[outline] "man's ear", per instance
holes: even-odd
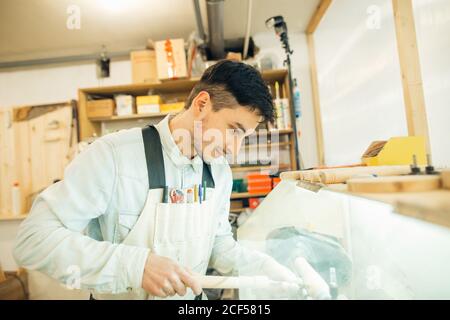
[[[194,119],[200,120],[202,119],[211,111],[212,107],[211,101],[209,93],[205,91],[202,91],[197,94],[197,96],[193,99],[191,107],[194,115]]]

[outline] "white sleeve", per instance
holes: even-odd
[[[48,188],[38,196],[32,207],[30,214],[21,225],[15,242],[14,255],[18,264],[28,269],[40,271],[64,283],[70,280],[75,274],[79,273],[81,289],[88,289],[100,292],[118,293],[124,292],[129,288],[141,288],[143,270],[148,254],[148,249],[102,241],[98,241],[81,234],[91,220],[105,214],[115,190],[117,177],[114,150],[110,144],[103,139],[99,139],[78,155],[66,169],[64,179]]]

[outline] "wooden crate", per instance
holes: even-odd
[[[7,109],[0,112],[0,211],[0,215],[7,216],[12,213],[11,188],[14,182],[19,182],[21,193],[21,202],[22,214],[28,212],[35,195],[58,179],[62,179],[65,167],[75,155],[77,138],[76,129],[72,120],[73,108],[73,102],[48,105],[20,107]]]
[[[23,272],[5,272],[6,278],[4,281],[0,282],[0,300],[29,300],[28,276],[26,272],[22,271]]]

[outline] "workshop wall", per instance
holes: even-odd
[[[73,99],[78,99],[78,88],[94,87],[104,85],[111,85],[131,83],[131,66],[129,60],[116,60],[112,59],[110,78],[101,79],[97,79],[96,74],[96,64],[92,62],[80,63],[71,63],[6,70],[0,72],[0,108],[23,105],[35,105],[67,101]]]
[[[342,0],[333,2],[324,17],[315,34],[316,52],[319,83],[320,103],[323,127],[325,163],[329,165],[340,165],[360,162],[362,154],[372,141],[388,139],[393,136],[404,136],[408,134],[407,130],[400,70],[391,0]]]
[[[413,0],[415,20],[423,82],[428,124],[433,163],[437,166],[443,166],[450,167],[450,127],[449,123],[450,115],[450,107],[449,107],[450,95],[450,1],[446,0]]]

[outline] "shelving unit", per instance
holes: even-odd
[[[115,94],[146,95],[150,91],[157,94],[184,101],[199,79],[187,79],[147,84],[133,84],[103,87],[80,89],[78,93],[79,99],[79,117],[80,139],[85,140],[94,136],[101,136],[103,132],[109,132],[104,127],[114,125],[114,130],[124,128],[127,122],[134,126],[144,126],[150,122],[155,123],[170,113],[135,114],[126,116],[115,116],[103,118],[89,119],[87,115],[87,103],[88,99],[113,98]],[[241,150],[248,153],[257,151],[264,147],[270,152],[275,148],[279,148],[280,158],[277,165],[272,164],[266,165],[258,165],[244,164],[232,165],[233,177],[242,176],[249,172],[268,172],[272,174],[288,170],[296,170],[296,153],[294,139],[294,133],[292,129],[275,129],[258,131],[247,138]],[[281,96],[290,99],[289,92],[289,83],[287,69],[265,71],[262,74],[263,78],[274,93],[275,82],[279,83]],[[264,197],[268,193],[252,194],[243,192],[231,194],[231,200],[238,201],[243,201],[243,207],[240,211],[245,210],[245,205],[249,198],[257,198]],[[260,143],[253,143],[254,139],[264,141]],[[276,136],[276,141],[272,142],[272,138]],[[267,139],[260,138],[267,134]]]
[[[241,193],[232,193],[231,195],[231,199],[243,199],[257,197],[262,197],[267,195],[269,193],[252,193],[245,192]]]
[[[7,215],[3,214],[1,215],[0,216],[0,221],[12,221],[23,220],[29,215],[27,214],[23,214],[15,216],[13,215]]]
[[[157,118],[165,117],[167,115],[171,113],[169,112],[161,112],[163,113],[158,113],[140,114],[136,114],[125,116],[114,116],[110,117],[96,118],[90,119],[92,123],[93,122],[101,122],[118,121],[136,119]]]

